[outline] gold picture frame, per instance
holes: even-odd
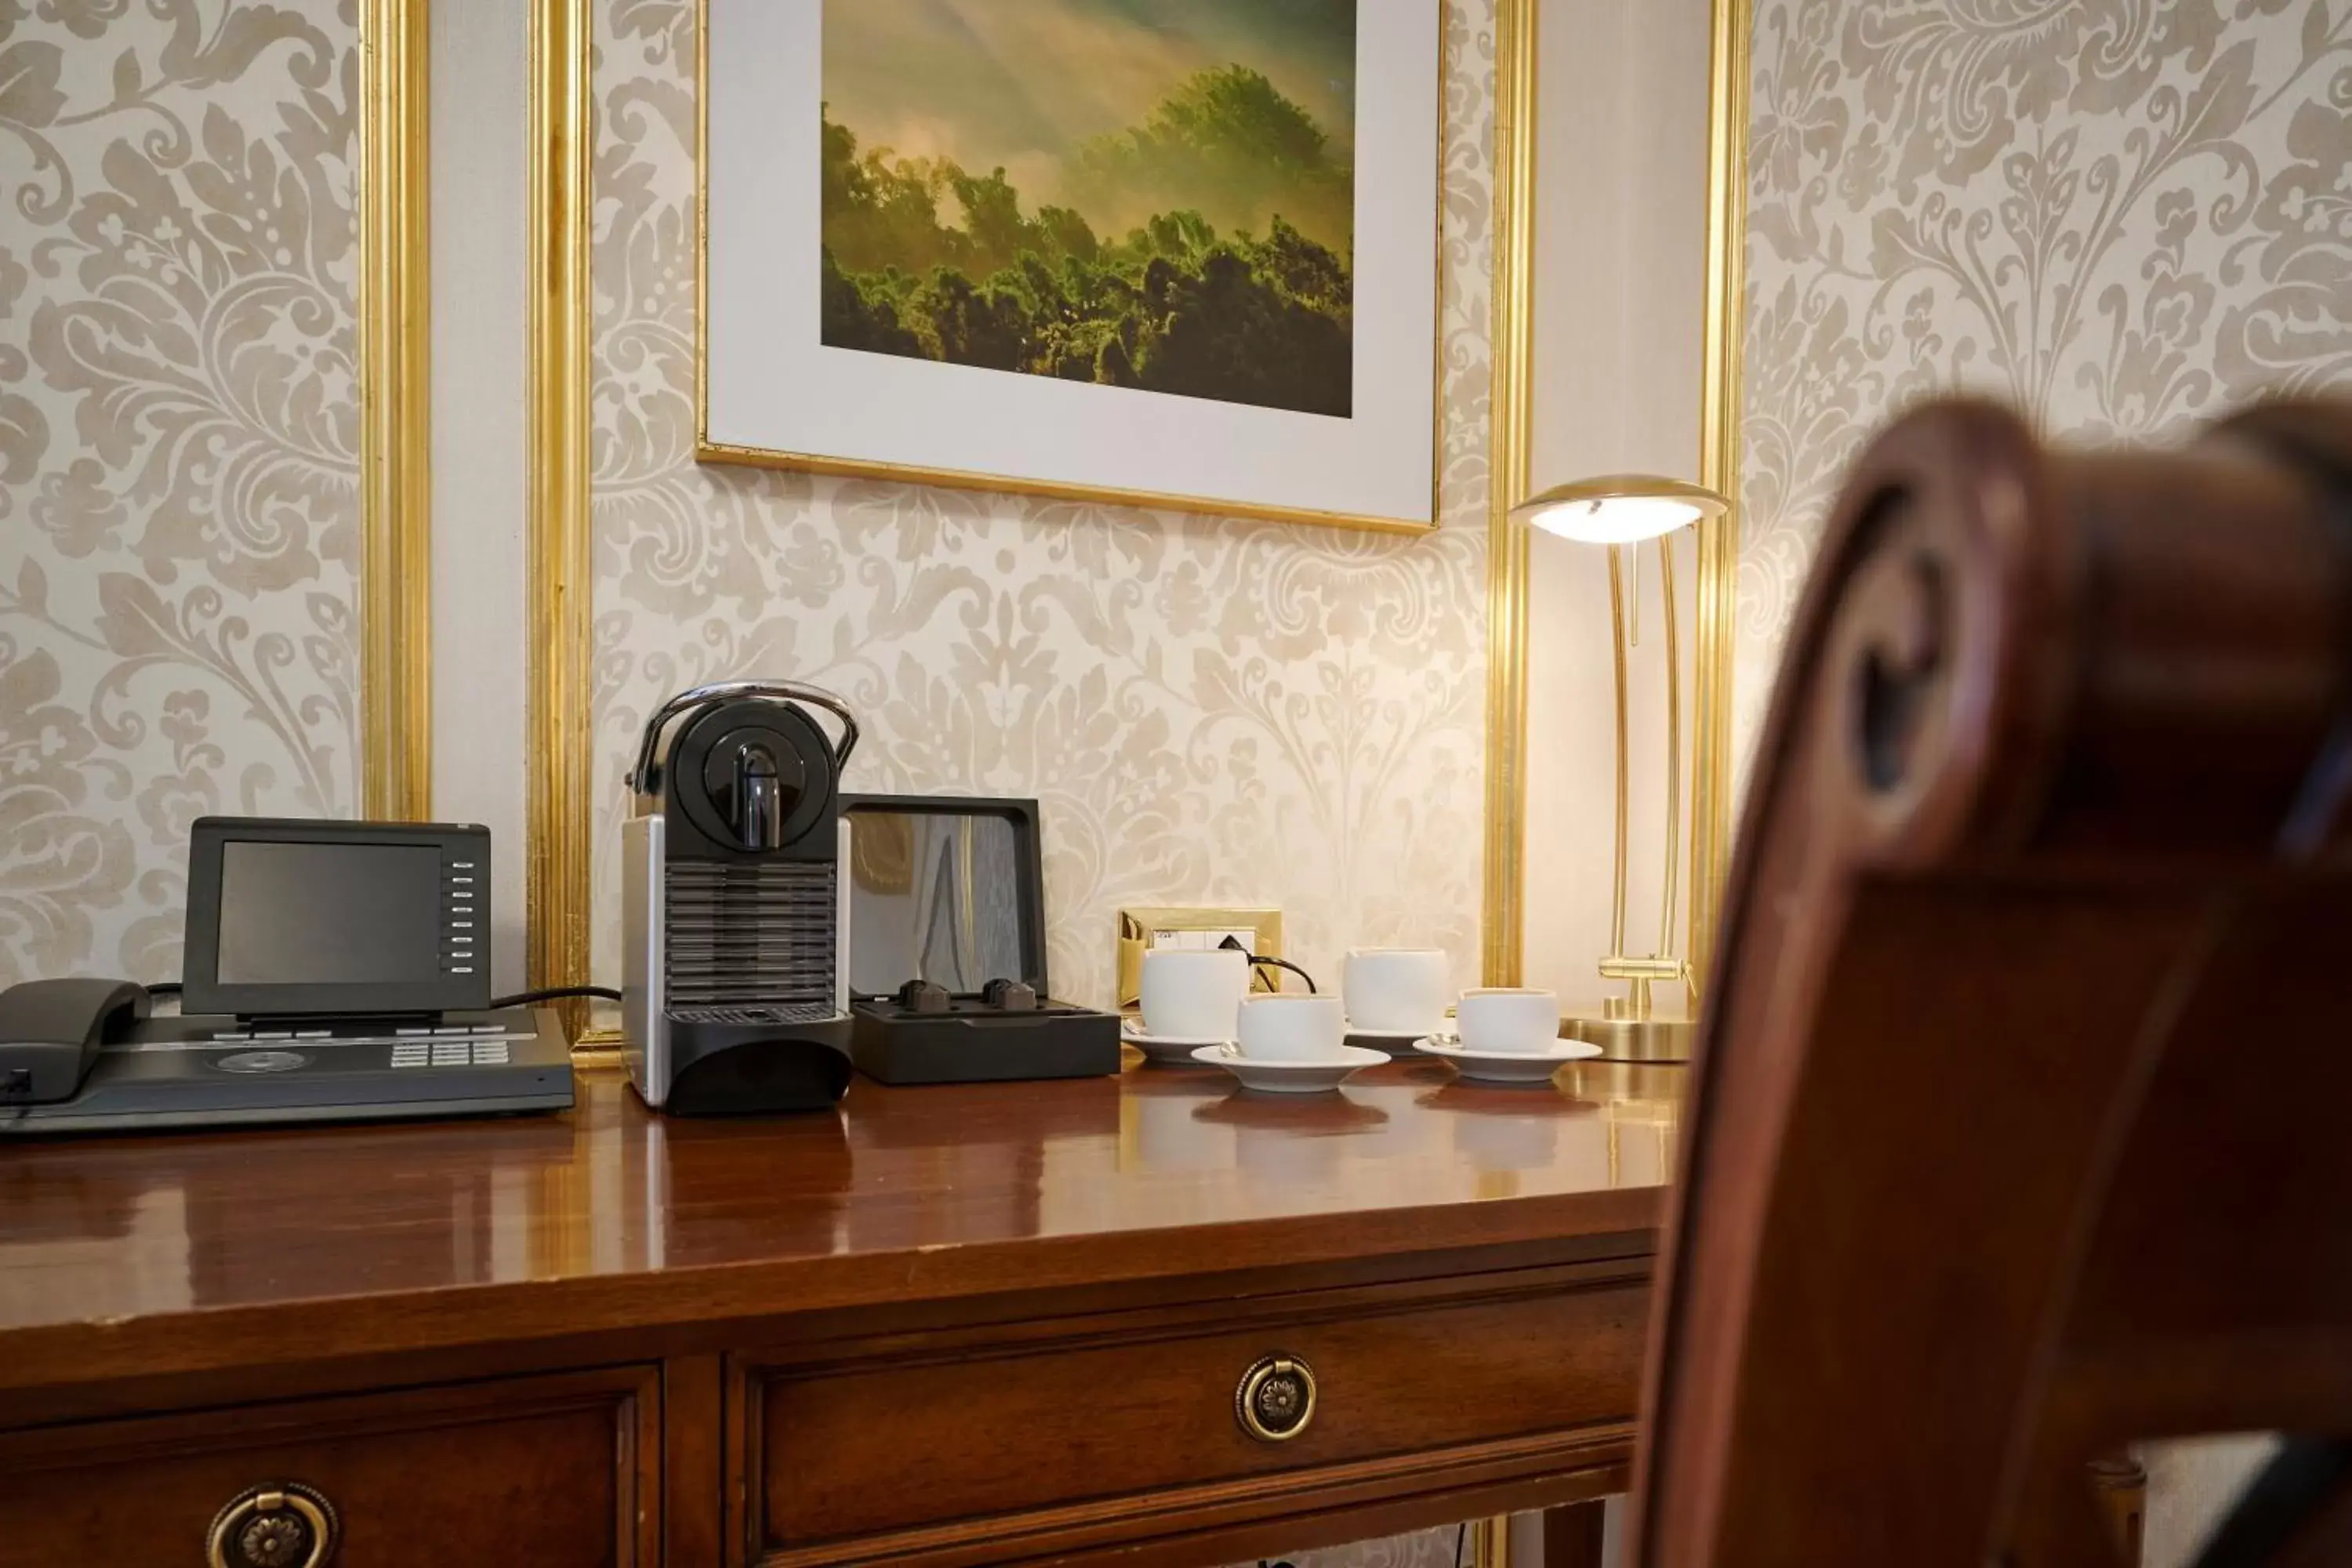
[[[1497,0],[1493,396],[1491,402],[1488,592],[1489,635],[1482,970],[1488,985],[1517,985],[1523,971],[1528,626],[1530,571],[1528,526],[1509,512],[1528,492],[1531,423],[1538,0]],[[1711,0],[1706,284],[1702,304],[1702,385],[1697,481],[1733,501],[1726,514],[1698,523],[1691,852],[1688,868],[1687,951],[1694,977],[1706,975],[1732,841],[1732,686],[1736,633],[1747,138],[1753,0]]]
[[[697,0],[695,275],[696,279],[696,460],[700,461],[1066,500],[1172,510],[1201,515],[1307,524],[1413,536],[1430,533],[1440,526],[1444,459],[1444,160],[1448,120],[1445,110],[1446,53],[1442,25],[1438,47],[1437,209],[1433,215],[1433,245],[1436,255],[1431,310],[1433,334],[1430,518],[1426,523],[1317,510],[1247,503],[1142,489],[1033,479],[970,470],[830,457],[713,441],[709,435],[709,0]],[[1442,10],[1445,0],[1428,0]]]
[[[424,820],[431,814],[432,732],[430,545],[429,212],[429,63],[427,0],[365,0],[362,9],[362,110],[359,122],[358,321],[362,545],[360,697],[362,815],[372,820]]]

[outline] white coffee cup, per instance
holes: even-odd
[[[1313,1060],[1331,1058],[1344,1044],[1345,1019],[1339,997],[1322,994],[1284,994],[1247,997],[1240,1005],[1237,1040],[1242,1056],[1268,1060]]]
[[[1355,949],[1346,953],[1341,985],[1349,1022],[1354,1028],[1382,1033],[1435,1034],[1442,1029],[1451,985],[1449,955],[1438,949]]]
[[[1557,994],[1553,991],[1519,988],[1482,988],[1463,992],[1456,1005],[1455,1028],[1463,1047],[1471,1051],[1531,1054],[1553,1049],[1559,1039],[1561,1015]]]
[[[1198,950],[1150,949],[1142,957],[1139,1001],[1145,1027],[1153,1036],[1218,1042],[1234,1039],[1237,1011],[1250,982],[1246,954],[1233,949]]]

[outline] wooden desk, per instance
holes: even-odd
[[[343,1568],[408,1564],[1125,1563],[1181,1568],[1602,1495],[1624,1487],[1654,1244],[1680,1093],[1678,1070],[1570,1068],[1552,1089],[1469,1089],[1433,1065],[1391,1066],[1356,1080],[1343,1099],[1235,1097],[1218,1075],[1139,1068],[1116,1080],[892,1090],[860,1079],[839,1115],[728,1123],[649,1117],[616,1076],[583,1074],[578,1110],[563,1118],[12,1146],[0,1166],[0,1563],[199,1564],[215,1512],[252,1487],[304,1482],[339,1510]],[[1268,1354],[1306,1362],[1316,1398],[1306,1427],[1282,1442],[1246,1434],[1234,1404],[1245,1371]]]

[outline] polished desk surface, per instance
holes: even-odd
[[[615,1073],[583,1071],[576,1110],[560,1117],[12,1144],[0,1158],[0,1389],[231,1367],[289,1339],[340,1355],[1061,1288],[1553,1242],[1622,1257],[1652,1250],[1672,1161],[1681,1070],[1578,1064],[1535,1089],[1472,1087],[1433,1063],[1395,1063],[1358,1077],[1338,1096],[1244,1094],[1216,1072],[1135,1068],[1112,1079],[893,1089],[858,1079],[837,1114],[732,1121],[651,1116]]]

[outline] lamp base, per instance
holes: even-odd
[[[1636,1019],[1580,1015],[1567,1017],[1562,1029],[1565,1036],[1601,1047],[1604,1061],[1685,1064],[1690,1059],[1696,1038],[1696,1023],[1690,1019],[1658,1016]]]

